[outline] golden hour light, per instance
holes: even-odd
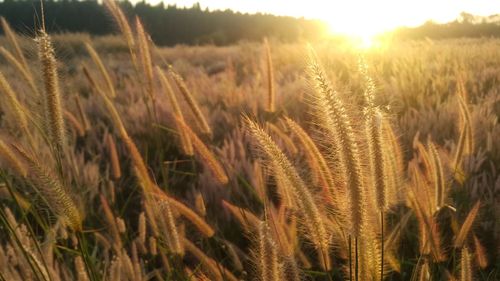
[[[435,280],[486,281],[500,280],[500,211],[500,125],[499,118],[500,60],[500,0],[58,0],[0,0],[0,281],[174,281],[384,281]]]

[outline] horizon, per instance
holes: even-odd
[[[392,0],[371,1],[363,0],[358,0],[346,2],[328,2],[317,0],[310,0],[305,4],[296,2],[253,0],[236,1],[208,0],[187,0],[173,1],[149,0],[144,2],[154,5],[162,2],[166,5],[176,5],[180,7],[190,7],[199,2],[201,9],[216,10],[224,10],[229,9],[236,12],[253,14],[258,13],[270,14],[280,16],[289,16],[300,18],[322,20],[328,24],[332,32],[360,37],[372,37],[378,34],[390,31],[400,27],[415,27],[430,21],[438,23],[446,23],[456,19],[464,12],[479,16],[488,16],[500,13],[500,1],[494,3],[487,0],[463,0],[459,1],[447,0],[400,1]],[[135,4],[143,1],[130,1]],[[359,7],[365,7],[362,11]]]

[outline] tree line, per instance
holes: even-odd
[[[266,36],[283,42],[314,41],[325,37],[326,24],[318,20],[312,20],[266,14],[247,14],[226,10],[209,11],[196,4],[191,7],[181,7],[163,4],[153,5],[143,2],[133,4],[127,1],[120,1],[120,5],[130,19],[136,15],[140,17],[155,43],[159,45],[192,44],[208,44],[225,45],[239,42],[243,40],[254,41],[260,41]],[[83,32],[95,35],[104,35],[116,32],[117,28],[103,5],[94,0],[86,0],[80,1],[72,0],[44,1],[44,11],[46,27],[49,32]],[[477,17],[463,13],[457,21],[447,24],[428,23],[416,28],[402,28],[397,30],[395,34],[396,38],[412,39],[429,38],[434,39],[456,37],[470,37],[489,36],[500,37],[500,21],[496,15],[478,21]],[[5,0],[0,2],[0,15],[6,18],[15,30],[24,34],[31,34],[40,27],[41,17],[39,0]]]

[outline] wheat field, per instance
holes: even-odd
[[[42,27],[33,38],[14,33],[4,19],[1,23],[6,37],[0,38],[0,280],[88,281],[107,280],[360,280],[500,280],[500,60],[498,39],[464,39],[399,42],[375,49],[357,50],[347,43],[285,44],[271,40],[220,47],[209,46],[164,48],[155,45],[138,17],[129,22],[114,1],[104,1],[120,35],[95,38],[84,34],[50,35]]]

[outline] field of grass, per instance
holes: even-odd
[[[274,41],[219,47],[212,46],[161,48],[151,42],[139,19],[128,23],[113,2],[106,2],[122,36],[94,38],[84,34],[48,35],[42,29],[34,39],[9,32],[8,22],[1,22],[6,35],[0,40],[0,280],[265,280],[500,280],[500,88],[500,39],[395,42],[360,51],[348,43],[282,44]]]

